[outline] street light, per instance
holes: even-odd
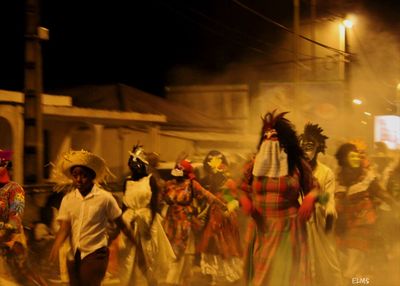
[[[399,117],[400,115],[400,83],[398,83],[396,87],[396,96],[395,101],[396,109],[396,113]]]
[[[348,35],[349,31],[352,27],[354,23],[353,19],[347,18],[339,22],[339,37],[340,35],[339,44],[340,48],[343,52],[340,57],[339,68],[339,80],[342,80],[344,84],[344,91],[343,95],[342,106],[344,110],[348,110],[351,106],[350,105],[350,80],[351,74],[350,67],[351,69],[350,62],[350,53]]]
[[[353,24],[353,21],[349,19],[346,19],[342,21],[342,24],[347,28],[352,28]]]

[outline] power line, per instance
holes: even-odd
[[[268,55],[266,51],[260,49],[255,47],[249,46],[231,38],[225,37],[227,36],[220,32],[194,20],[175,8],[170,5],[169,5],[164,2],[160,2],[156,1],[160,4],[166,7],[171,10],[178,15],[184,18],[190,22],[210,32],[230,41],[238,45],[249,49],[257,53],[265,55]]]
[[[242,36],[251,40],[255,40],[255,41],[267,46],[274,47],[277,45],[268,42],[262,41],[254,37],[251,37],[243,32],[232,28],[223,23],[219,22],[205,14],[192,8],[188,8],[190,11],[218,25],[219,25],[228,30],[236,33]],[[294,53],[292,50],[284,48],[278,48],[282,51],[287,52],[292,54]],[[299,54],[311,58],[309,59],[313,59],[316,58],[311,55],[301,53],[297,53]]]
[[[261,18],[267,22],[279,27],[285,31],[295,35],[302,39],[303,39],[317,45],[332,51],[338,53],[349,56],[350,54],[342,50],[334,48],[311,39],[299,34],[294,34],[296,33],[285,26],[269,18],[264,15],[245,5],[239,1],[237,0],[232,0],[235,4],[248,11],[256,15]]]
[[[253,47],[243,44],[243,43],[228,37],[220,32],[190,18],[181,11],[178,10],[174,7],[163,2],[161,4],[167,7],[174,12],[179,15],[193,23],[207,30],[239,45],[245,47],[262,54],[268,55],[266,51]],[[189,11],[202,17],[215,24],[220,26],[241,36],[251,40],[254,40],[264,45],[273,47],[277,45],[271,43],[260,40],[254,37],[251,37],[240,30],[234,29],[230,27],[223,23],[219,22],[207,15],[195,9],[188,7],[186,7]],[[323,58],[301,53],[298,54],[303,56],[308,57],[301,60],[302,61],[306,61],[323,59]],[[293,51],[285,48],[280,47],[279,50],[285,52],[293,54]],[[272,65],[279,64],[276,62],[271,62]],[[287,63],[293,63],[293,61],[287,61]]]
[[[280,61],[268,62],[256,64],[253,65],[256,66],[260,66],[258,67],[267,66],[277,65],[288,64],[294,63],[297,61],[291,60],[287,60],[283,61]],[[305,62],[315,60],[323,60],[327,58],[326,56],[324,57],[320,57],[306,58],[298,59],[298,62]]]

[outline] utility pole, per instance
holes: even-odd
[[[311,0],[311,38],[314,42],[316,39],[316,28],[317,4],[317,0]],[[312,43],[311,46],[311,54],[313,58],[312,62],[311,60],[312,66],[312,74],[314,80],[316,77],[316,60],[315,62],[316,54],[316,48],[315,44]]]
[[[349,28],[345,26],[344,40],[344,44],[345,60],[344,64],[345,94],[345,108],[349,110],[350,112],[351,104],[351,62],[351,58],[349,44],[349,38],[348,34],[349,32]]]
[[[25,57],[24,68],[25,72],[24,85],[25,102],[24,111],[24,183],[29,184],[42,183],[43,179],[44,160],[43,151],[43,130],[42,107],[42,64],[40,43],[40,39],[48,37],[45,29],[39,27],[39,0],[25,0]]]
[[[341,56],[339,64],[339,79],[343,81],[343,90],[344,88],[343,96],[342,105],[344,112],[351,112],[351,91],[350,93],[351,85],[351,62],[352,58],[351,57],[349,41],[349,37],[348,33],[352,26],[351,22],[345,22],[349,20],[344,20],[339,26],[339,31],[340,37],[339,48],[345,52]]]
[[[298,38],[300,27],[300,0],[293,0],[294,9],[293,20],[294,18],[293,25],[293,32],[294,30],[293,39],[293,70],[294,92],[295,97],[297,92],[297,87],[300,77],[300,72],[298,63],[299,59],[299,36]]]
[[[396,115],[400,117],[400,83],[398,83],[396,87],[396,96],[395,103],[396,111]]]
[[[293,0],[293,8],[294,6],[293,15],[293,85],[292,92],[293,90],[292,98],[295,103],[299,94],[299,83],[300,79],[299,58],[299,45],[300,23],[300,0]],[[294,112],[293,114],[294,118],[293,119],[296,123],[299,117],[300,119],[300,115]]]

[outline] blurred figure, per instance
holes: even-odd
[[[47,285],[44,279],[37,274],[33,272],[29,264],[28,257],[28,253],[26,239],[22,223],[22,218],[25,206],[25,193],[22,187],[15,182],[11,181],[10,175],[10,171],[12,167],[12,151],[8,150],[0,150],[0,285]]]
[[[68,282],[67,272],[61,274],[61,267],[56,267],[48,263],[48,257],[57,232],[59,228],[59,226],[56,219],[63,195],[61,192],[52,192],[47,198],[45,205],[39,209],[40,213],[40,221],[35,224],[33,230],[33,236],[34,240],[30,245],[31,256],[32,254],[36,257],[35,269],[38,269],[49,282],[58,281],[61,277],[61,281]]]
[[[395,230],[397,230],[399,226],[398,216],[397,216],[399,209],[394,209],[386,202],[376,197],[375,202],[377,206],[377,231],[379,236],[378,239],[384,243],[379,243],[382,254],[389,258],[392,254],[396,243],[400,238]],[[388,184],[389,178],[395,169],[398,161],[397,161],[384,142],[375,142],[373,152],[371,157],[372,161],[372,167],[373,167],[380,184],[391,196],[393,196],[392,191],[388,189]]]
[[[386,186],[389,193],[393,196],[396,201],[396,202],[400,203],[400,160],[397,160],[397,162],[395,165],[394,169],[392,170],[391,171],[388,176],[388,180]]]
[[[322,286],[327,285],[343,285],[342,276],[332,229],[334,221],[337,216],[336,212],[334,195],[335,191],[335,179],[334,174],[330,168],[323,164],[318,159],[319,152],[325,154],[326,146],[326,140],[328,137],[323,134],[323,129],[317,124],[307,123],[304,128],[304,132],[300,137],[301,146],[312,169],[313,175],[318,181],[321,191],[321,195],[325,195],[325,204],[316,203],[315,208],[315,212],[308,223],[308,240],[312,262],[313,281],[314,285]]]
[[[120,249],[122,256],[121,271],[121,285],[154,285],[165,282],[166,276],[172,262],[176,259],[171,246],[162,226],[162,218],[157,212],[159,209],[159,190],[156,178],[147,171],[148,163],[141,145],[135,145],[130,153],[128,164],[131,174],[126,180],[124,186],[123,206],[124,212],[122,217],[124,222],[134,238],[134,242],[132,242],[126,237],[124,237],[124,248]]]
[[[386,187],[387,191],[389,192],[396,202],[396,207],[392,208],[390,224],[387,229],[384,230],[385,237],[388,241],[388,247],[387,251],[388,255],[388,259],[391,261],[396,258],[396,259],[400,259],[400,208],[399,210],[400,202],[400,161],[398,158],[393,168],[388,175],[388,179]]]
[[[376,225],[377,219],[377,214],[375,200],[377,198],[392,205],[393,201],[380,185],[376,174],[372,168],[368,168],[362,163],[366,160],[365,155],[360,153],[355,145],[350,143],[344,143],[338,149],[335,155],[338,161],[339,168],[335,193],[336,205],[338,216],[336,228],[336,234],[341,257],[341,261],[344,277],[349,281],[355,277],[368,277],[372,272],[375,260],[371,257],[376,249],[376,242],[378,241]]]
[[[200,266],[203,274],[211,275],[212,279],[211,285],[221,285],[221,283],[228,282],[232,283],[241,279],[243,269],[242,256],[242,252],[240,240],[238,220],[236,211],[239,207],[239,203],[237,199],[237,188],[236,184],[229,176],[227,159],[220,151],[212,150],[206,156],[203,162],[203,167],[206,175],[200,181],[201,185],[211,192],[222,201],[226,203],[229,211],[229,216],[225,216],[222,210],[216,205],[206,205],[208,212],[206,216],[206,223],[196,250],[201,254]]]
[[[254,160],[247,165],[248,167],[244,174],[242,189],[246,193],[240,199],[243,210],[253,218],[248,227],[246,257],[246,272],[249,285],[259,286],[270,285],[279,285],[283,286],[296,285],[310,285],[311,274],[307,244],[307,237],[306,222],[311,216],[314,210],[314,206],[318,198],[318,184],[313,178],[311,169],[306,161],[294,127],[291,122],[284,117],[286,112],[277,114],[273,111],[266,114],[263,118],[263,124],[257,153]]]
[[[224,213],[228,210],[224,203],[211,193],[202,187],[195,178],[193,167],[189,161],[185,159],[177,160],[175,167],[171,173],[175,178],[166,182],[163,197],[168,206],[164,223],[164,228],[178,260],[171,264],[167,279],[168,285],[191,285],[193,263],[196,251],[195,244],[194,230],[203,227],[198,217],[197,206],[198,202],[206,200],[211,205],[216,204]]]
[[[390,155],[389,150],[387,146],[384,142],[375,142],[374,147],[374,149],[371,157],[373,166],[375,169],[377,176],[378,180],[379,179],[382,186],[386,186],[388,181],[389,175],[389,174],[394,168],[397,161]]]

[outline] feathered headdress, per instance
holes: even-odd
[[[261,118],[263,122],[263,127],[262,129],[263,133],[267,132],[268,130],[275,129],[275,125],[278,120],[283,119],[286,114],[290,112],[283,112],[276,114],[275,114],[277,110],[276,109],[271,112],[268,112]]]
[[[133,146],[132,151],[129,151],[129,153],[133,161],[137,161],[138,159],[147,165],[149,164],[146,158],[145,151],[144,153],[143,145],[141,145],[138,143]]]
[[[325,153],[326,145],[326,141],[329,137],[326,136],[322,134],[324,130],[317,124],[313,124],[309,122],[305,125],[304,129],[304,133],[300,135],[300,140],[310,139],[311,138],[318,142],[319,146],[316,153],[320,152],[324,154]]]

